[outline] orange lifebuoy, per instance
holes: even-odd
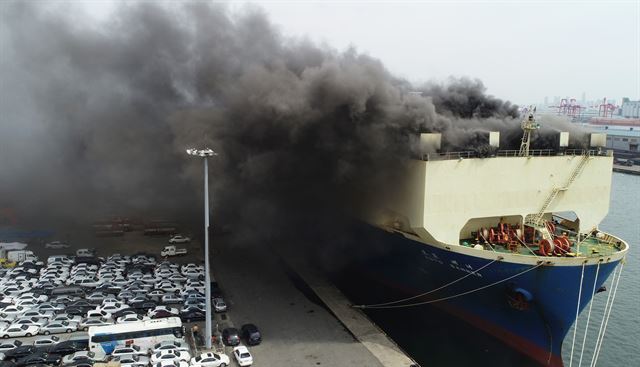
[[[571,247],[571,243],[569,239],[566,237],[559,237],[560,241],[563,243],[563,247],[567,252],[570,251]]]
[[[495,232],[493,228],[491,228],[489,232],[490,234],[489,239],[490,237],[490,242],[495,242],[496,236]]]

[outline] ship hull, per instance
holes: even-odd
[[[545,366],[562,366],[561,349],[563,341],[575,318],[582,266],[572,266],[546,265],[531,269],[536,266],[499,261],[489,264],[492,260],[462,254],[408,239],[400,234],[370,227],[359,236],[358,246],[364,246],[361,253],[377,254],[358,257],[349,267],[349,271],[354,271],[379,284],[390,292],[373,292],[364,296],[360,293],[355,302],[366,304],[384,303],[423,294],[456,280],[485,266],[482,270],[467,277],[463,280],[422,297],[388,305],[398,312],[406,305],[447,298],[430,304],[438,307],[464,320],[503,341],[507,345]],[[595,289],[599,289],[616,267],[618,260],[599,265],[585,265],[580,311],[587,306],[592,297],[595,282]],[[514,298],[514,292],[527,295],[530,299]],[[474,291],[462,296],[449,298],[470,291]]]

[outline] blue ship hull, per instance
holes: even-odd
[[[511,347],[527,355],[542,365],[549,366],[562,366],[561,349],[564,338],[574,321],[582,270],[580,266],[541,266],[500,284],[472,293],[432,304],[452,314],[497,337]],[[407,296],[419,295],[440,287],[488,264],[491,260],[456,253],[408,239],[401,235],[375,229],[373,237],[369,231],[360,243],[363,254],[368,250],[369,256],[363,256],[350,267],[382,285]],[[407,304],[443,298],[472,290],[523,272],[535,266],[499,261],[453,285],[423,297],[398,304]],[[580,310],[587,306],[592,297],[597,265],[587,265],[584,272]],[[619,261],[600,264],[596,286],[596,290],[605,282]],[[509,301],[514,289],[523,290],[532,297],[523,305],[516,306]],[[365,299],[369,304],[393,301],[397,299],[378,291]]]

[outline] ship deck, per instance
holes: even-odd
[[[619,251],[621,244],[613,237],[605,233],[602,238],[591,236],[583,238],[579,241],[576,233],[571,231],[567,228],[560,227],[559,231],[569,232],[569,238],[572,244],[569,252],[565,254],[556,254],[546,257],[589,257],[609,256]],[[538,253],[538,246],[531,244],[526,245],[521,244],[510,249],[507,245],[486,243],[482,244],[485,249],[500,253],[507,253],[525,255],[539,257],[543,256]],[[460,239],[460,245],[467,247],[473,247],[477,244],[475,239]]]

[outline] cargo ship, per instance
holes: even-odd
[[[363,309],[399,309],[432,304],[493,335],[541,365],[562,366],[561,348],[569,330],[596,293],[603,291],[603,285],[625,257],[629,244],[614,235],[598,230],[598,225],[609,210],[613,156],[610,151],[605,151],[606,134],[591,134],[589,149],[568,149],[568,133],[559,133],[559,149],[530,150],[532,134],[539,126],[532,111],[522,122],[523,134],[520,150],[499,150],[499,132],[490,133],[489,142],[495,149],[483,158],[472,152],[440,153],[441,134],[422,134],[420,140],[432,150],[412,162],[404,175],[398,178],[395,190],[383,209],[370,213],[366,220],[368,241],[359,241],[358,249],[371,254],[354,262],[351,266],[394,293],[376,292],[366,299],[355,299]]]

